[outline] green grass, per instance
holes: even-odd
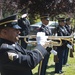
[[[72,54],[74,54],[74,58],[72,58],[68,56],[68,64],[71,64],[68,66],[63,66],[63,69],[64,73],[62,74],[55,74],[54,71],[55,68],[54,67],[55,64],[53,60],[53,56],[52,53],[49,59],[48,64],[46,71],[46,75],[75,75],[75,52]],[[38,75],[38,65],[32,70],[33,74],[34,75]]]

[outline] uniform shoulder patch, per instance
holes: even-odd
[[[13,61],[14,60],[18,58],[19,57],[18,54],[10,52],[8,52],[8,55],[9,59]]]

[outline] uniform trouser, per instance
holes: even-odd
[[[46,70],[48,62],[48,61],[50,54],[47,54],[44,58],[41,65],[39,63],[38,74],[39,75],[45,75],[46,74]],[[41,70],[40,68],[41,66]],[[39,74],[39,72],[40,72],[40,73]]]
[[[63,65],[67,65],[66,64],[68,60],[68,58],[69,48],[65,48],[63,55]]]
[[[62,47],[58,48],[56,49],[58,50],[56,50],[58,54],[59,62],[55,63],[55,72],[58,73],[61,71],[62,71],[62,67],[63,57],[64,49],[63,51]]]

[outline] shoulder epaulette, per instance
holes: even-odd
[[[1,49],[14,49],[15,48],[14,45],[10,45],[6,44],[3,43],[0,48]]]

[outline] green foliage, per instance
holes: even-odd
[[[19,3],[19,7],[23,8],[24,7],[28,9],[30,14],[35,15],[35,14],[48,13],[52,16],[54,16],[64,12],[68,13],[72,13],[75,12],[74,6],[75,2],[75,0],[19,0],[20,2]]]
[[[29,15],[29,20],[31,24],[33,24],[40,21],[40,16],[38,15],[32,16],[34,15]]]

